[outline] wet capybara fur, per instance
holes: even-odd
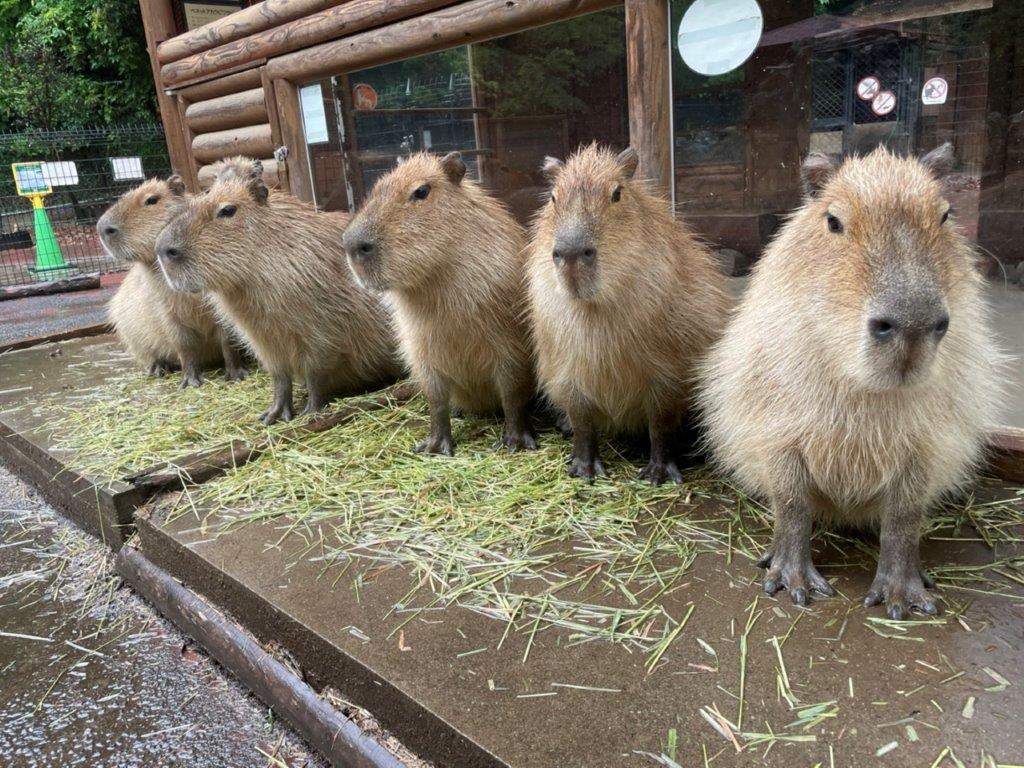
[[[803,166],[807,199],[787,222],[754,269],[748,290],[724,335],[706,361],[700,398],[708,444],[718,463],[751,492],[771,502],[775,520],[773,541],[760,564],[767,569],[762,586],[770,594],[785,587],[795,603],[805,604],[812,590],[828,596],[835,592],[812,564],[810,540],[813,520],[855,526],[880,525],[880,559],[865,605],[885,604],[892,619],[904,619],[915,609],[931,615],[939,610],[920,562],[919,545],[923,516],[932,504],[967,481],[982,454],[986,427],[994,423],[999,395],[999,351],[994,348],[975,251],[957,229],[939,181],[954,162],[949,144],[919,159],[899,157],[882,148],[839,164],[822,155],[811,155]]]
[[[579,151],[564,163],[549,157],[543,167],[551,182],[551,196],[535,219],[527,262],[529,303],[540,385],[549,399],[567,413],[574,433],[570,475],[587,479],[606,474],[598,454],[598,428],[620,431],[649,430],[650,460],[639,476],[655,484],[682,479],[676,456],[676,434],[689,403],[698,361],[721,331],[731,302],[710,250],[673,216],[670,202],[652,193],[644,182],[633,178],[638,157],[632,148],[619,154],[593,145]]]
[[[267,424],[293,417],[292,381],[304,382],[308,393],[306,412],[320,410],[332,396],[363,391],[394,381],[401,372],[387,312],[378,298],[358,288],[347,266],[341,244],[342,234],[351,217],[344,213],[318,213],[313,206],[286,194],[269,195],[259,162],[254,162],[249,178],[221,178],[204,194],[191,198],[163,232],[157,243],[158,259],[169,281],[179,290],[208,292],[219,313],[233,326],[274,380],[274,398],[261,419]]]
[[[530,345],[524,312],[523,269],[524,232],[506,207],[465,176],[466,168],[458,152],[439,158],[422,152],[401,160],[391,172],[378,180],[365,204],[346,231],[344,241],[351,269],[363,286],[385,294],[393,307],[398,339],[406,359],[430,403],[431,432],[416,450],[452,455],[454,450],[450,421],[450,405],[480,413],[504,412],[504,445],[511,450],[536,448],[528,417],[528,404],[534,389]]]
[[[152,374],[159,375],[180,367],[183,373],[182,387],[202,384],[201,369],[223,364],[229,381],[244,378],[245,370],[229,334],[221,328],[212,309],[202,295],[182,293],[172,289],[160,272],[155,253],[155,244],[159,234],[187,198],[181,177],[173,176],[167,180],[152,179],[125,193],[98,219],[97,230],[105,249],[114,257],[131,263],[131,267],[109,304],[108,314],[119,338],[139,365]]]

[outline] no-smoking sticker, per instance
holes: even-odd
[[[922,89],[922,103],[926,105],[940,105],[945,103],[948,95],[948,83],[943,77],[933,77],[926,81]]]
[[[872,101],[878,95],[881,90],[881,81],[876,77],[872,75],[863,78],[856,84],[856,92],[859,99],[866,101]]]
[[[886,90],[878,93],[873,99],[871,103],[871,108],[873,113],[878,116],[885,116],[891,113],[895,109],[896,103],[896,95],[890,90]]]

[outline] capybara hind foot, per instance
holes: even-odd
[[[502,443],[509,452],[513,453],[523,450],[536,450],[538,447],[534,436],[528,428],[518,430],[505,429],[503,434]]]
[[[865,607],[872,607],[884,603],[891,619],[896,620],[908,619],[914,609],[932,617],[940,613],[940,607],[928,590],[934,587],[934,581],[918,569],[913,569],[906,573],[878,572],[864,600]]]
[[[202,375],[199,371],[185,371],[182,376],[181,389],[185,389],[193,387],[201,387],[204,382]]]
[[[815,591],[827,597],[835,596],[835,590],[814,567],[809,550],[803,551],[767,552],[757,563],[758,567],[767,569],[763,582],[763,588],[766,594],[772,595],[784,588],[788,591],[794,604],[802,606],[807,606],[810,591]]]
[[[556,430],[560,433],[563,438],[569,439],[573,437],[573,429],[571,421],[567,413],[561,412],[557,418],[555,426]]]
[[[168,374],[173,370],[173,366],[165,361],[155,361],[150,366],[148,370],[148,375],[153,376],[158,378],[162,378]]]
[[[455,443],[450,435],[430,435],[414,447],[415,453],[420,453],[444,455],[449,457],[454,456]]]
[[[568,474],[572,477],[583,479],[588,482],[592,482],[597,477],[607,477],[606,469],[600,459],[596,457],[590,458],[573,455],[569,460],[568,469]]]
[[[658,462],[652,459],[638,474],[638,479],[649,481],[652,486],[658,486],[670,480],[676,483],[683,483],[683,477],[681,472],[675,462],[671,461],[662,462]]]
[[[260,415],[259,419],[264,425],[269,426],[279,421],[290,421],[293,417],[293,413],[291,404],[283,403],[285,404],[274,403],[269,409]]]
[[[224,373],[225,380],[229,382],[239,382],[245,380],[249,374],[248,370],[244,367],[232,367],[226,367]]]

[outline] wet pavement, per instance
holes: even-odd
[[[112,568],[112,556],[100,544],[63,521],[26,486],[0,466],[0,756],[4,768],[125,767],[175,767],[322,766],[296,736],[275,721],[271,713],[132,593],[122,587]]]
[[[66,332],[78,328],[107,323],[106,305],[123,278],[123,273],[102,276],[102,287],[94,290],[55,294],[0,301],[0,344],[31,338]]]

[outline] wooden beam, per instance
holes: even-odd
[[[671,112],[669,38],[669,9],[666,0],[625,0],[626,51],[627,57],[630,143],[639,154],[638,176],[651,181],[661,194],[670,199],[672,191]]]
[[[157,58],[157,48],[160,43],[174,36],[176,31],[172,8],[172,0],[139,0],[146,42],[155,84],[157,99],[172,168],[186,179],[191,179],[191,156],[182,131],[181,118],[174,100],[166,93],[161,83],[159,62]]]
[[[347,0],[265,0],[265,1],[212,22],[161,43],[156,50],[161,65],[264,31],[342,3]]]
[[[186,111],[185,116],[188,127],[197,133],[201,133],[253,125],[269,122],[263,87],[258,87],[253,89],[190,104]]]
[[[295,84],[287,80],[274,80],[274,89],[283,146],[288,150],[286,162],[288,190],[292,195],[309,202],[313,202],[314,198],[308,154],[303,131],[303,124],[298,89]]]
[[[1009,427],[1000,427],[993,430],[989,436],[989,471],[997,477],[1005,481],[1019,484],[1024,482],[1024,429]]]
[[[221,71],[229,67],[240,66],[257,59],[272,57],[368,29],[392,23],[396,21],[452,4],[453,0],[351,0],[346,3],[309,15],[275,28],[269,29],[165,65],[161,68],[161,76],[165,85],[179,83]]]
[[[196,160],[202,163],[209,163],[227,157],[239,154],[259,158],[271,156],[274,150],[269,122],[264,124],[196,135],[192,143],[192,153]]]
[[[260,68],[254,67],[244,71],[209,80],[202,83],[174,90],[176,94],[192,102],[202,101],[258,87],[261,83]]]
[[[185,146],[191,147],[196,133],[189,126],[186,119],[186,112],[190,102],[178,95],[173,95],[172,98],[178,112],[180,129]],[[194,193],[199,191],[198,166],[193,156],[187,164],[187,173],[180,172],[187,188]]]
[[[464,44],[477,42],[521,31],[533,27],[619,5],[622,0],[472,0],[452,7],[324,44],[271,59],[267,65],[271,77],[300,82],[387,63]]]

